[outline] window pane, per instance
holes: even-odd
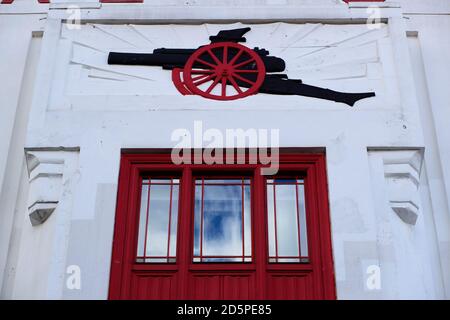
[[[162,179],[148,179],[143,181],[141,199],[138,242],[137,255],[136,262],[175,262],[178,212],[178,201],[179,187],[178,180]]]
[[[304,191],[303,180],[302,179],[275,179],[267,180],[268,227],[269,245],[269,262],[306,262],[308,255],[307,231],[306,220]]]
[[[194,245],[194,262],[251,262],[251,215],[250,192],[250,182],[248,179],[240,180],[229,180],[197,179],[195,189]]]

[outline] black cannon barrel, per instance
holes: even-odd
[[[189,58],[189,54],[160,53],[126,53],[110,52],[108,58],[108,64],[131,65],[159,66],[163,67],[166,66],[171,66],[170,69],[177,67],[183,68],[185,64]]]
[[[157,66],[163,67],[164,69],[183,68],[189,58],[197,49],[170,49],[160,48],[154,50],[153,53],[130,53],[110,52],[108,58],[108,64],[115,65],[134,65]],[[271,56],[260,56],[264,64],[267,73],[274,72],[281,72],[285,70],[285,63],[283,59]],[[211,63],[215,63],[211,57],[204,57],[204,60]],[[242,62],[246,58],[239,58],[236,63]],[[221,61],[222,59],[219,53],[218,57]],[[195,67],[200,67],[203,65],[195,65]]]

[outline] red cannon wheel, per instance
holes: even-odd
[[[219,42],[201,47],[191,55],[186,64],[183,73],[184,84],[193,93],[210,99],[221,100],[232,100],[242,98],[257,93],[265,78],[265,67],[263,61],[256,52],[242,45],[231,42]]]

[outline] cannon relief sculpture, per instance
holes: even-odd
[[[297,95],[323,99],[339,102],[352,106],[359,100],[375,96],[375,92],[355,93],[346,93],[304,84],[301,79],[289,79],[287,75],[282,73],[285,69],[285,63],[282,58],[271,56],[267,50],[256,47],[251,49],[239,43],[247,40],[242,36],[252,29],[248,27],[229,30],[222,30],[216,35],[210,37],[211,43],[195,49],[172,49],[162,48],[154,49],[152,53],[132,53],[110,52],[108,56],[108,64],[159,66],[164,69],[172,71],[172,81],[179,92],[184,95],[199,95],[205,98],[217,100],[232,100],[242,98],[259,93],[282,95]]]

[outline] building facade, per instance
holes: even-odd
[[[450,62],[450,0],[419,1],[263,0],[240,1],[82,0],[2,0],[0,6],[0,296],[4,299],[340,299],[448,299],[450,295],[450,129]],[[368,93],[357,99],[349,93]],[[223,34],[230,29],[243,34]]]

